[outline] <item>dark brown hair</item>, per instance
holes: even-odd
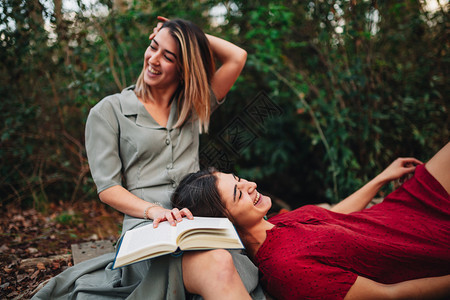
[[[228,217],[228,212],[225,206],[222,202],[216,185],[217,181],[215,173],[219,172],[213,167],[199,171],[195,173],[191,173],[183,178],[171,198],[172,206],[178,208],[178,209],[187,208],[192,212],[194,216],[215,217]]]

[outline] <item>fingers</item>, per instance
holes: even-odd
[[[162,16],[157,16],[157,19],[163,22],[169,21],[169,19]]]
[[[163,212],[163,215],[158,217],[153,220],[153,227],[156,228],[157,228],[160,223],[164,221],[168,221],[169,222],[171,226],[176,226],[176,223],[172,214],[172,211],[169,211],[167,210]]]
[[[150,34],[149,39],[150,40],[152,40],[157,34],[160,30],[163,24],[164,23],[158,22],[156,27],[153,29],[153,33]]]
[[[191,213],[189,209],[185,208],[184,208],[179,212],[183,215],[187,217],[187,218],[192,220],[194,218],[192,213]]]
[[[173,226],[177,225],[176,224],[175,221],[176,219],[176,222],[180,222],[182,221],[182,217],[179,210],[177,208],[173,208],[170,212],[170,218],[172,219],[171,224]],[[170,223],[170,220],[169,221]]]
[[[421,161],[415,158],[411,157],[406,157],[408,158],[399,158],[400,163],[404,166],[410,167],[408,165],[412,164],[417,165],[424,164]]]
[[[171,210],[172,215],[176,221],[177,222],[181,222],[183,217],[184,216],[188,218],[189,219],[193,219],[193,215],[188,208],[184,208],[180,210],[179,210],[176,208],[175,208]]]
[[[419,160],[415,158],[409,157],[406,158],[399,158],[398,161],[398,168],[399,166],[398,172],[399,172],[397,176],[396,176],[401,182],[407,179],[407,177],[403,177],[415,171],[416,166],[421,164],[423,163]]]
[[[419,160],[415,158],[409,157],[405,158],[399,158],[397,159],[392,163],[390,167],[394,168],[393,170],[397,169],[402,172],[410,172],[414,171],[416,166],[421,164],[423,163]]]
[[[149,39],[150,40],[152,40],[157,34],[161,28],[163,26],[164,22],[169,21],[169,19],[161,16],[158,16],[157,19],[162,22],[158,22],[156,27],[153,29],[153,33],[150,34]]]
[[[162,220],[161,218],[157,218],[153,220],[153,228],[157,228],[159,224]]]
[[[417,165],[423,164],[424,163],[419,160],[415,158],[408,158],[410,164],[411,163]]]
[[[403,168],[403,174],[413,173],[416,167],[416,166],[422,164],[422,162],[415,158],[410,157],[408,158],[401,158],[400,160],[401,168]]]
[[[160,223],[164,221],[167,221],[173,226],[177,225],[172,214],[172,211],[170,210],[165,209],[157,215],[159,216],[153,219],[153,227],[156,228],[157,228]]]
[[[176,226],[176,224],[182,221],[183,217],[184,216],[191,220],[193,219],[193,215],[188,208],[183,208],[182,210],[176,209],[178,208],[173,208],[173,209],[169,211],[169,210],[164,211],[163,215],[154,219],[153,222],[153,228],[157,228],[159,224],[163,221],[167,221],[169,222],[171,226]]]
[[[152,40],[156,35],[159,31],[161,26],[158,25],[163,23],[158,23],[157,28],[156,26],[153,30],[153,33],[150,34],[149,39],[150,40]]]

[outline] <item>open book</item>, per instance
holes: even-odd
[[[243,245],[232,223],[226,218],[194,217],[194,221],[186,218],[175,226],[171,226],[168,222],[161,222],[157,228],[153,228],[152,224],[147,225],[127,231],[123,237],[116,255],[113,268],[116,268],[147,259],[184,250],[198,250],[222,248],[227,249],[244,249]]]

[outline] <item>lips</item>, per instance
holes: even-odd
[[[258,192],[256,192],[256,196],[253,202],[253,205],[256,206],[259,202],[261,199],[261,194]]]

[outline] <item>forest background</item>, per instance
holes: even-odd
[[[414,156],[425,161],[449,140],[449,80],[448,1],[437,1],[433,9],[427,8],[427,2],[415,0],[391,1],[322,0],[308,1],[214,1],[210,0],[188,1],[100,0],[64,2],[60,0],[2,0],[0,15],[0,120],[0,204],[45,211],[54,202],[72,203],[97,200],[96,190],[89,171],[84,145],[84,126],[89,109],[104,97],[135,83],[143,64],[143,55],[158,15],[191,20],[206,31],[237,44],[249,52],[247,64],[224,104],[214,114],[210,134],[202,136],[200,151],[202,164],[213,164],[259,182],[259,190],[267,192],[295,207],[311,203],[336,202],[348,195],[399,156]]]

